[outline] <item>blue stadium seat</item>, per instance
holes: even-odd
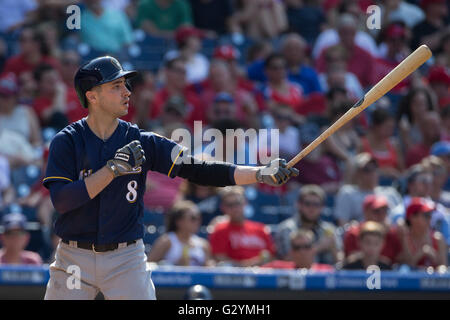
[[[146,225],[154,225],[158,227],[160,226],[164,226],[165,222],[165,216],[163,212],[161,211],[152,211],[145,209],[144,212],[143,219],[143,223]]]
[[[12,56],[17,54],[19,50],[19,35],[16,31],[12,33],[0,33],[0,39],[2,39],[5,43],[7,47],[7,55],[6,55],[8,58]]]
[[[41,175],[41,171],[39,167],[34,165],[27,165],[29,166],[24,166],[11,171],[11,182],[15,189],[19,197],[27,196],[30,192],[30,188],[33,184],[37,182]]]
[[[157,226],[151,225],[147,225],[145,229],[144,237],[143,240],[144,244],[153,245],[154,241],[162,235],[165,231],[165,227],[163,226],[155,227]]]
[[[205,38],[202,42],[202,48],[201,52],[208,58],[210,59],[212,57],[214,49],[218,45],[218,41],[216,39]]]
[[[280,197],[277,195],[264,193],[257,190],[256,196],[248,201],[252,209],[253,213],[249,218],[251,220],[261,222],[267,224],[276,224],[280,222],[280,216],[279,212],[280,202]]]

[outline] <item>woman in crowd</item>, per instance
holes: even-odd
[[[402,145],[404,147],[404,151],[408,150],[414,145],[421,143],[423,138],[420,129],[420,125],[423,118],[423,114],[427,111],[435,110],[431,96],[427,89],[423,88],[414,88],[408,92],[408,93],[399,103],[396,122],[398,123],[400,131],[399,132]]]
[[[378,108],[373,111],[371,116],[372,122],[367,135],[361,139],[362,143],[360,152],[369,152],[377,161],[380,171],[380,175],[387,178],[394,179],[398,178],[403,170],[404,166],[402,155],[399,149],[397,142],[393,136],[395,125],[395,121],[388,111],[382,108]]]
[[[434,206],[431,202],[423,198],[413,198],[406,210],[406,226],[402,229],[403,247],[405,251],[408,263],[412,267],[422,269],[432,267],[436,268],[442,265],[447,265],[447,246],[443,237],[440,232],[432,231],[431,226],[431,219]]]
[[[198,209],[194,203],[190,201],[182,201],[175,204],[168,213],[167,220],[167,232],[156,240],[148,256],[149,262],[163,262],[170,265],[191,266],[204,266],[212,264],[209,243],[195,234],[199,231],[201,217]]]

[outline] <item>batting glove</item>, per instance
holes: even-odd
[[[299,175],[299,170],[295,168],[286,168],[286,160],[278,158],[271,161],[270,164],[265,167],[259,169],[256,174],[256,178],[258,182],[267,184],[273,186],[280,186],[287,182],[291,177]]]
[[[140,167],[146,160],[144,151],[140,143],[141,142],[137,140],[132,141],[132,142],[117,150],[113,159],[112,159],[107,162],[107,167],[111,170],[115,177],[116,177],[128,174],[137,174],[142,171]]]

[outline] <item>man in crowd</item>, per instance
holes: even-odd
[[[276,243],[279,257],[283,259],[287,259],[291,244],[290,237],[292,233],[300,228],[306,229],[314,232],[314,249],[317,255],[317,260],[314,262],[330,264],[334,264],[341,259],[340,246],[340,242],[333,225],[320,219],[321,213],[324,207],[325,197],[325,193],[322,188],[316,185],[304,185],[300,190],[297,200],[297,204],[298,212],[291,218],[289,218],[279,224],[275,236]]]
[[[389,208],[394,208],[398,205],[402,205],[402,200],[400,194],[392,187],[384,187],[378,186],[379,175],[378,172],[378,166],[376,161],[370,153],[361,153],[356,156],[354,164],[355,170],[353,177],[354,184],[347,184],[342,186],[336,195],[334,211],[335,216],[341,226],[353,220],[359,221],[363,221],[363,202],[366,196],[370,194],[380,194],[386,197],[389,203]]]
[[[314,233],[310,230],[299,229],[299,230],[293,232],[290,236],[290,243],[289,260],[275,260],[260,267],[266,268],[285,269],[307,269],[311,271],[333,271],[334,269],[331,265],[315,263],[316,259],[316,250],[314,250]]]
[[[12,212],[5,215],[2,220],[3,232],[0,237],[3,248],[0,251],[0,264],[17,264],[38,265],[42,265],[42,260],[38,253],[24,250],[28,244],[30,239],[30,235],[26,229],[26,225],[27,221],[25,216],[20,213]]]
[[[246,204],[246,200],[243,187],[237,186],[233,186],[222,189],[220,193],[221,199],[221,210],[225,216],[215,224],[209,239],[213,256],[216,261],[220,264],[230,264],[234,266],[238,266],[245,267],[261,265],[271,260],[275,253],[275,248],[268,228],[263,224],[247,220],[244,215],[244,208]]]

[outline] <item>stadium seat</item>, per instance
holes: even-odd
[[[251,220],[267,224],[276,224],[280,222],[279,208],[280,204],[280,196],[273,194],[269,194],[256,190],[256,195],[248,201],[249,205],[252,209],[253,213],[248,218]]]
[[[145,229],[144,237],[143,240],[144,244],[149,245],[153,245],[154,241],[162,235],[165,231],[165,227],[163,226],[156,227],[155,225],[147,225]]]
[[[145,209],[144,212],[143,219],[143,223],[146,225],[152,225],[159,226],[163,226],[165,222],[165,216],[163,212],[161,211],[152,211]]]
[[[23,197],[28,195],[30,191],[31,186],[36,183],[41,175],[41,171],[39,167],[34,165],[29,165],[27,166],[21,167],[11,171],[11,182],[15,189],[19,197]]]

